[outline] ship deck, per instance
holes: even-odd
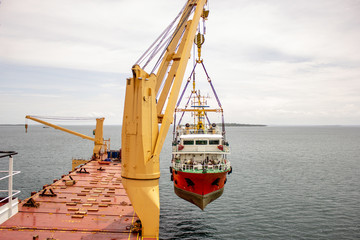
[[[138,219],[122,185],[121,172],[121,162],[112,162],[108,165],[101,165],[95,161],[90,161],[81,168],[71,172],[58,180],[54,180],[53,184],[44,186],[44,189],[19,203],[19,210],[17,214],[0,225],[0,239],[14,240],[23,239],[47,239],[60,240],[73,239],[92,240],[109,239],[113,240],[128,239],[142,239],[131,227]]]

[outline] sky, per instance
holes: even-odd
[[[275,125],[360,125],[360,0],[319,0],[315,1],[259,0],[209,0],[208,7],[210,11],[202,53],[205,65],[220,98],[224,111],[226,122]],[[131,77],[131,67],[163,30],[176,16],[184,4],[185,0],[100,0],[1,0],[0,7],[0,124],[22,124],[26,115],[89,117],[106,117],[105,124],[122,124],[122,119],[126,78]]]

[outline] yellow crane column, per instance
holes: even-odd
[[[192,20],[187,21],[180,21],[178,28],[180,33],[184,31],[183,37],[180,39],[179,35],[175,33],[173,40],[179,40],[179,48],[176,49],[177,43],[170,43],[167,52],[159,70],[161,78],[159,78],[154,74],[149,74],[143,70],[140,66],[136,65],[132,67],[133,77],[128,79],[127,78],[122,131],[122,183],[134,208],[142,223],[142,239],[158,239],[159,235],[160,208],[159,195],[159,181],[160,175],[159,156],[170,125],[173,120],[173,114],[188,60],[196,31],[206,0],[189,0],[187,4],[188,9],[195,9]],[[163,70],[168,67],[170,62],[173,62],[172,66],[166,79],[164,85],[169,87],[164,87],[158,104],[156,100],[157,92],[165,75]],[[161,114],[165,99],[167,99],[167,103],[164,115]],[[189,16],[185,14],[181,19],[187,19]],[[161,125],[160,132],[158,126],[158,120]]]

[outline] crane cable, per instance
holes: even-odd
[[[188,7],[190,8],[186,10],[186,15],[178,25],[178,26],[172,34],[168,39],[166,46],[159,49],[163,49],[163,50],[158,59],[156,63],[151,72],[153,73],[158,67],[162,60],[165,53],[166,52],[169,45],[182,27],[185,23],[189,17],[194,11],[194,7]],[[180,44],[180,43],[180,41],[176,47],[177,50]],[[183,29],[182,36],[184,35],[185,29]]]
[[[157,69],[169,45],[175,36],[189,17],[194,10],[194,6],[190,5],[189,6],[187,2],[175,18],[169,25],[160,35],[150,46],[141,56],[135,63],[139,65],[146,60],[145,65],[141,68],[145,68],[162,49],[162,51],[156,63],[151,72],[152,74]],[[183,18],[179,20],[179,23],[177,28],[173,26],[182,14],[185,13]]]
[[[159,36],[150,46],[141,56],[136,62],[135,64],[141,64],[144,60],[148,58],[148,56],[155,50],[152,50],[154,46],[156,47],[153,49],[157,49],[159,45],[154,45],[160,41],[160,44],[168,34],[173,26],[184,10],[186,5],[186,3],[179,13],[171,23],[165,29]]]

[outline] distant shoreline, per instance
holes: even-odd
[[[268,125],[260,124],[249,124],[233,123],[225,123],[225,126],[230,127],[265,127]],[[23,126],[26,124],[0,124],[0,126]],[[37,125],[41,126],[38,124],[29,124],[32,125]],[[219,122],[217,125],[221,125]]]
[[[360,127],[360,125],[311,125],[275,125],[255,124],[251,124],[231,123],[225,123],[226,128],[227,127]],[[23,127],[26,125],[24,124],[0,124],[0,127]],[[83,125],[81,124],[58,124],[61,126],[93,126],[95,125],[87,124]],[[104,126],[121,126],[121,124],[104,124]],[[42,124],[38,124],[34,123],[36,124],[28,124],[31,126],[43,126]],[[221,125],[221,123],[217,123],[217,125]]]
[[[267,127],[267,125],[261,124],[249,124],[233,123],[225,123],[225,126],[230,127]]]
[[[0,124],[0,126],[23,126],[26,124]]]

